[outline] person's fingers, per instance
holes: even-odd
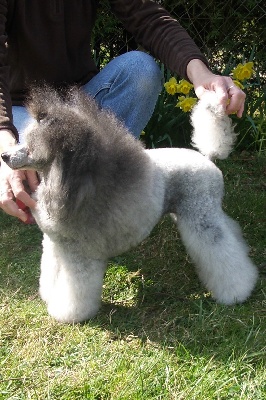
[[[20,219],[24,222],[26,222],[28,217],[26,213],[21,209],[18,206],[14,200],[12,191],[11,189],[7,190],[3,190],[1,187],[0,198],[0,206],[3,210],[3,211],[12,216],[16,217]]]
[[[25,191],[20,191],[15,193],[14,191],[14,194],[16,198],[17,199],[24,203],[26,207],[33,208],[36,206],[36,201],[30,197],[30,195],[24,190]]]
[[[28,180],[28,178],[25,171],[13,171],[2,161],[0,171],[0,207],[8,214],[18,218],[25,222],[28,220],[29,212],[26,207],[33,208],[36,206],[36,202],[34,201],[26,191],[23,182]],[[34,188],[36,187],[36,182],[37,178],[33,173],[30,177],[31,183],[31,187]],[[15,199],[19,200],[18,205]],[[19,204],[23,204],[23,207],[20,207]]]
[[[230,77],[216,76],[206,81],[201,85],[195,86],[195,92],[198,98],[201,98],[207,92],[212,91],[216,93],[218,101],[223,107],[226,111],[227,114],[231,114],[235,113],[238,117],[242,116],[244,110],[246,94],[239,88],[235,85]]]
[[[27,179],[31,192],[35,192],[37,190],[39,183],[39,178],[36,171],[30,170],[26,171],[25,171],[27,178]]]
[[[242,105],[237,112],[237,117],[240,118],[242,117],[244,110],[245,106],[245,102],[243,102]]]
[[[235,85],[231,85],[228,89],[228,93],[229,101],[227,106],[226,109],[227,114],[229,114],[236,113],[238,117],[241,117],[243,113],[245,104],[245,100],[246,96],[244,92],[236,86]]]
[[[224,109],[226,109],[228,100],[227,85],[227,80],[223,77],[217,76],[213,76],[213,78],[203,82],[203,84],[196,87],[195,88],[195,92],[198,98],[201,98],[206,93],[211,91],[216,93],[217,98],[220,104],[223,105]]]
[[[36,203],[25,190],[24,184],[23,183],[26,179],[26,177],[24,171],[14,171],[14,172],[10,178],[9,182],[14,196],[16,198],[23,202],[26,206],[31,208],[35,207]]]

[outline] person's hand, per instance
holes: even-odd
[[[36,202],[32,199],[25,189],[23,182],[27,182],[30,191],[33,192],[37,189],[39,182],[38,177],[35,171],[15,171],[10,168],[1,160],[0,175],[0,207],[8,214],[16,217],[25,222],[29,222],[29,214],[27,211],[26,207],[33,208],[36,206]],[[0,131],[0,149],[1,153],[17,143],[16,142],[12,134],[8,131]]]
[[[218,99],[225,109],[227,114],[237,113],[238,118],[242,116],[244,110],[245,100],[246,96],[244,92],[234,84],[231,78],[227,76],[221,76],[213,74],[205,65],[202,61],[197,59],[193,59],[188,63],[187,70],[187,75],[189,79],[194,85],[195,92],[198,98],[202,97],[206,91],[214,91],[217,95]]]

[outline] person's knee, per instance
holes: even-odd
[[[143,90],[151,90],[160,91],[162,87],[163,79],[161,71],[158,65],[152,57],[148,54],[141,51],[133,51],[127,54],[130,59],[130,64],[131,77],[134,81],[134,82],[139,84],[138,86]]]

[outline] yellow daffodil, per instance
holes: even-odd
[[[244,88],[245,87],[241,84],[242,83],[237,80],[233,80],[234,85],[238,87],[243,90]]]
[[[190,91],[193,87],[193,85],[186,80],[184,79],[183,79],[178,83],[177,87],[177,91],[178,93],[182,93],[186,95],[189,94]]]
[[[254,71],[253,70],[253,62],[247,62],[249,63],[242,64],[238,64],[236,68],[234,68],[232,72],[233,74],[234,79],[241,81],[248,79],[251,77]]]
[[[177,85],[178,87],[176,79],[173,77],[169,79],[169,81],[164,84],[164,86],[168,94],[173,95],[177,93]]]
[[[181,109],[185,112],[187,112],[191,111],[191,110],[196,103],[197,102],[197,98],[181,96],[177,99],[179,100],[175,107],[179,107]]]

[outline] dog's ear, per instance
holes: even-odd
[[[40,86],[32,87],[29,94],[26,104],[28,110],[31,115],[38,121],[40,121],[47,117],[50,113],[54,113],[56,108],[62,104],[62,99],[60,95],[56,90],[51,87],[47,85],[42,85]]]

